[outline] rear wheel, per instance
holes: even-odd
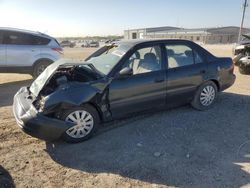
[[[39,62],[35,65],[33,73],[33,77],[36,78],[52,63],[52,61],[48,60],[44,60]]]
[[[14,188],[15,187],[10,179],[4,176],[1,177],[0,175],[0,182],[1,188]]]
[[[88,105],[85,106],[64,111],[61,117],[61,119],[67,122],[74,123],[75,125],[70,128],[63,133],[63,138],[66,142],[75,143],[84,141],[90,138],[97,129],[97,128],[99,124],[99,116],[97,112],[92,106]]]
[[[193,100],[191,103],[191,104],[195,109],[200,110],[206,110],[210,108],[211,108],[215,101],[217,96],[218,90],[218,89],[215,83],[211,81],[209,81],[201,85],[197,91]]]

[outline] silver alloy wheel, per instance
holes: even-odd
[[[200,95],[200,101],[202,105],[207,106],[211,105],[215,98],[215,91],[214,87],[211,86],[211,85],[207,85],[209,86],[204,87]]]
[[[42,64],[42,65],[39,66],[37,70],[37,75],[39,75],[45,70],[47,66]]]
[[[75,138],[82,138],[89,134],[93,128],[94,124],[94,121],[92,115],[86,111],[82,110],[78,110],[71,113],[66,117],[65,121],[73,123],[76,123],[76,125],[68,129],[66,132],[70,137]]]

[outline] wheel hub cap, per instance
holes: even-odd
[[[215,89],[211,86],[206,86],[202,91],[200,97],[200,101],[202,105],[207,106],[211,105],[215,98]]]
[[[69,128],[66,132],[70,137],[77,138],[82,138],[89,134],[90,132],[93,128],[94,123],[92,115],[86,111],[82,110],[77,110],[79,111],[75,111],[68,115],[65,120],[66,122],[75,123],[76,125]]]

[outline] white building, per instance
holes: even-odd
[[[187,29],[183,28],[171,27],[165,27],[147,28],[137,29],[125,30],[124,33],[124,38],[127,39],[133,39],[154,38],[179,39],[185,39],[206,44],[229,43],[233,43],[237,42],[238,38],[239,31],[239,27],[230,26],[228,27],[206,28]],[[242,33],[250,33],[250,29],[244,28]]]

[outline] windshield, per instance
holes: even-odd
[[[96,57],[93,57],[88,60],[87,59],[87,63],[91,63],[98,71],[106,75],[110,72],[113,68],[120,60],[126,53],[130,48],[130,46],[126,45],[120,45],[118,46],[114,46],[110,48],[106,51],[100,55]]]

